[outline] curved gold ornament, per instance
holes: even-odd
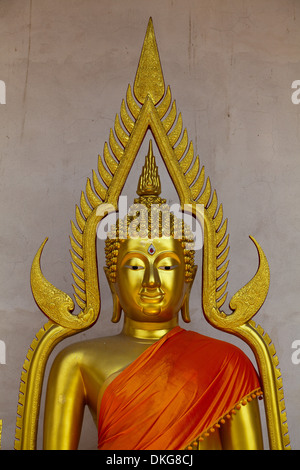
[[[65,314],[67,312],[71,313],[75,307],[73,300],[65,293],[55,287],[43,276],[40,265],[40,257],[47,240],[46,238],[34,258],[31,270],[31,284],[34,297],[40,309],[53,321],[67,328],[76,323],[77,317],[70,315],[69,321]]]
[[[268,426],[270,449],[289,449],[289,442],[281,377],[275,350],[268,335],[251,320],[264,303],[269,287],[269,269],[267,260],[260,245],[251,237],[258,251],[259,265],[255,276],[232,297],[229,305],[233,312],[228,315],[221,310],[227,296],[228,256],[229,250],[227,228],[227,220],[223,220],[223,209],[211,187],[210,179],[205,177],[205,168],[200,166],[199,157],[194,155],[193,143],[189,141],[187,131],[183,127],[181,113],[177,114],[176,104],[172,99],[170,88],[165,86],[152,22],[150,18],[132,92],[129,84],[125,100],[121,104],[120,115],[116,116],[114,129],[110,131],[109,140],[104,146],[103,156],[98,158],[98,172],[92,171],[92,178],[87,180],[86,189],[81,195],[80,206],[76,206],[76,221],[72,223],[71,250],[74,284],[74,296],[81,313],[73,315],[74,305],[72,299],[47,281],[41,272],[40,258],[45,242],[41,246],[33,262],[31,274],[31,284],[34,297],[38,305],[49,320],[34,339],[25,362],[21,380],[15,448],[20,449],[34,449],[36,445],[37,426],[41,389],[46,362],[54,346],[63,339],[92,326],[97,320],[100,310],[100,296],[96,257],[96,227],[105,215],[118,207],[119,197],[146,133],[150,129],[178,194],[182,208],[186,205],[201,223],[204,230],[203,271],[203,308],[205,317],[212,326],[240,337],[250,345],[256,357],[262,382]],[[204,211],[199,210],[200,204],[204,206]]]

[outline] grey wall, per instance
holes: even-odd
[[[69,249],[70,223],[91,170],[97,167],[97,154],[101,153],[129,83],[133,83],[148,19],[152,15],[166,83],[170,86],[188,132],[224,207],[225,216],[229,218],[230,258],[229,298],[254,275],[257,267],[257,253],[247,235],[252,234],[263,247],[270,265],[271,281],[269,295],[256,320],[269,334],[275,344],[283,377],[290,435],[293,448],[300,448],[299,433],[300,366],[292,362],[292,342],[300,338],[299,295],[299,262],[298,247],[300,243],[299,195],[300,105],[292,102],[292,81],[300,79],[300,2],[291,0],[212,0],[164,0],[122,0],[0,0],[0,79],[6,83],[6,104],[0,104],[0,130],[1,224],[0,339],[5,347],[5,364],[0,364],[0,417],[3,421],[2,449],[13,448],[16,410],[21,369],[28,348],[34,336],[46,320],[32,298],[29,276],[32,260],[44,237],[49,237],[42,259],[42,268],[47,279],[64,291],[73,294]],[[101,318],[95,327],[79,338],[110,334],[119,330],[120,325],[112,325],[110,296],[103,278]],[[199,277],[191,304],[192,328],[216,337],[222,336],[206,324],[199,310],[200,282]],[[92,448],[97,439],[88,416],[81,447]],[[163,187],[169,201],[173,200],[173,190],[166,176]]]

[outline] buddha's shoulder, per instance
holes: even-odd
[[[77,355],[83,354],[87,355],[90,351],[92,354],[113,349],[119,344],[122,343],[122,338],[118,335],[114,335],[112,336],[106,336],[89,339],[79,341],[75,341],[67,346],[64,347],[60,353],[60,355],[68,355],[76,353]]]
[[[75,362],[82,365],[96,362],[97,364],[106,363],[114,363],[114,362],[126,365],[139,356],[150,344],[133,341],[124,335],[118,334],[119,335],[106,336],[75,342],[67,346],[61,350],[56,359],[58,361],[71,362]]]
[[[185,331],[183,337],[188,349],[191,350],[199,351],[203,354],[209,354],[212,350],[217,354],[224,356],[226,354],[233,356],[243,356],[245,353],[237,346],[227,341],[207,336],[194,331]]]

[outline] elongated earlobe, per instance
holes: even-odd
[[[122,309],[120,303],[118,296],[115,292],[113,295],[113,311],[112,322],[116,323],[120,321]]]
[[[104,270],[110,288],[113,300],[113,315],[111,320],[114,324],[120,321],[122,310],[118,296],[115,291],[114,285],[110,278],[109,274],[109,270],[105,267],[104,266]]]
[[[182,318],[185,323],[189,323],[191,321],[190,319],[189,306],[190,294],[191,290],[197,271],[197,265],[194,265],[193,270],[192,277],[192,281],[190,281],[185,294],[183,304],[181,308],[181,312]]]
[[[191,320],[190,321],[189,308],[189,292],[185,295],[183,304],[181,308],[181,314],[182,318],[185,323],[189,323]]]

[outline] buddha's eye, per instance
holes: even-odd
[[[172,256],[168,256],[158,261],[157,268],[161,270],[168,271],[170,271],[176,269],[178,266],[178,262]]]
[[[166,266],[161,266],[157,269],[164,270],[166,270],[167,271],[175,269],[178,266],[176,265],[164,265]]]
[[[140,270],[145,268],[143,266],[133,265],[125,265],[126,268],[133,270]]]

